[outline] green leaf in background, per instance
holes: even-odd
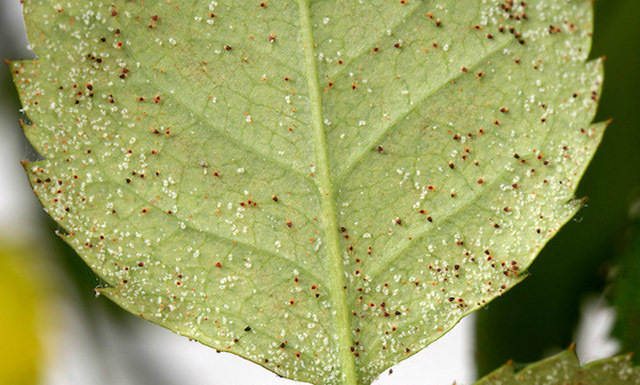
[[[640,371],[632,367],[630,355],[615,357],[594,362],[581,366],[573,349],[569,349],[555,356],[527,366],[515,374],[513,364],[507,364],[477,382],[476,385],[564,385],[569,384],[592,385],[633,385],[640,384]]]
[[[533,362],[560,351],[574,340],[576,327],[580,319],[581,304],[588,298],[603,292],[606,281],[606,266],[614,263],[613,258],[621,252],[622,235],[629,226],[628,209],[640,191],[640,159],[640,116],[637,112],[637,91],[640,87],[640,76],[629,76],[630,69],[640,67],[640,51],[629,49],[629,42],[640,41],[640,29],[630,28],[640,11],[640,2],[623,0],[594,1],[595,15],[595,29],[592,57],[606,54],[607,79],[605,83],[596,120],[613,119],[604,139],[577,192],[577,196],[588,196],[586,206],[542,252],[531,269],[531,277],[508,294],[491,304],[486,311],[479,311],[476,324],[477,336],[477,362],[479,375],[488,373],[509,359],[521,362]]]
[[[605,124],[592,124],[603,75],[600,61],[587,62],[591,32],[591,2],[559,0],[528,2],[350,1],[146,1],[69,1],[60,6],[43,0],[25,2],[26,29],[39,60],[10,63],[23,105],[33,124],[25,124],[25,134],[45,159],[25,165],[34,189],[48,213],[66,230],[65,239],[110,287],[100,291],[132,313],[215,348],[237,354],[289,378],[321,384],[369,384],[381,371],[432,343],[465,316],[518,283],[539,251],[580,207],[573,193],[603,134]]]
[[[634,221],[628,232],[629,237],[627,250],[619,256],[616,261],[615,273],[612,282],[612,289],[610,295],[610,302],[615,308],[617,314],[616,323],[612,334],[620,341],[622,350],[635,353],[636,363],[640,352],[640,296],[638,296],[638,278],[640,274],[640,202],[636,202],[632,214]]]

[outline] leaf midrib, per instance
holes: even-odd
[[[322,101],[314,51],[314,43],[310,13],[309,0],[298,0],[300,23],[304,54],[310,106],[312,118],[313,139],[318,177],[318,185],[322,216],[322,222],[327,240],[328,267],[330,282],[330,294],[336,307],[333,312],[337,334],[339,368],[342,385],[357,385],[355,358],[350,349],[353,345],[351,321],[350,314],[347,303],[343,263],[340,251],[338,228],[335,208],[336,204],[333,183],[331,179],[330,166],[327,149],[327,143],[322,116]]]

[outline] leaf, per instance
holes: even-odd
[[[631,355],[624,355],[593,362],[581,367],[574,350],[570,349],[555,356],[530,365],[515,373],[513,364],[509,363],[478,381],[475,385],[509,385],[513,384],[528,385],[562,385],[569,384],[592,385],[627,385],[640,384],[640,370],[631,366]]]
[[[606,124],[591,124],[602,79],[601,61],[585,62],[590,46],[591,1],[546,0],[530,5],[493,0],[473,3],[426,1],[219,1],[210,3],[175,1],[66,1],[63,6],[40,0],[30,0],[24,5],[29,37],[39,60],[10,63],[25,110],[33,124],[25,124],[25,134],[46,160],[25,165],[34,189],[49,214],[68,232],[62,236],[110,286],[99,291],[130,312],[222,351],[235,353],[291,379],[326,384],[368,384],[384,369],[426,347],[470,313],[518,283],[540,249],[581,206],[572,195],[600,140]]]
[[[592,204],[594,197],[590,196],[588,209],[579,212],[580,221],[568,224],[559,235],[546,246],[529,271],[531,277],[508,293],[478,312],[475,324],[476,335],[475,354],[477,368],[479,375],[487,374],[509,359],[521,362],[533,362],[560,351],[572,342],[580,318],[581,306],[588,297],[600,292],[603,285],[602,269],[598,269],[602,262],[588,257],[588,253],[602,258],[605,254],[595,247],[596,237],[591,230],[580,231],[588,220],[584,216],[593,217],[595,202]],[[522,344],[522,339],[526,340],[527,344]]]
[[[610,304],[614,306],[616,311],[616,322],[612,334],[620,341],[623,350],[635,353],[640,353],[640,334],[639,330],[640,320],[640,300],[637,295],[637,280],[640,273],[640,202],[636,202],[631,209],[632,222],[627,232],[628,237],[626,250],[617,257],[616,262],[614,278],[611,283],[612,287],[609,294]]]
[[[606,135],[577,190],[576,196],[588,195],[587,208],[577,215],[577,220],[569,223],[543,250],[530,270],[531,277],[482,311],[477,313],[476,330],[482,329],[482,333],[477,333],[476,347],[477,367],[480,375],[490,372],[509,359],[519,362],[532,362],[540,360],[552,352],[558,352],[571,343],[580,315],[580,306],[586,299],[603,292],[606,282],[606,266],[613,264],[623,242],[622,236],[630,226],[628,211],[640,188],[640,173],[630,170],[640,164],[640,152],[636,151],[640,142],[640,114],[635,113],[636,93],[640,86],[640,77],[629,77],[626,69],[640,67],[640,55],[638,51],[629,51],[627,42],[640,40],[640,29],[629,28],[640,11],[640,3],[621,0],[594,1],[595,30],[591,58],[606,54],[607,80],[604,84],[596,119],[613,119]],[[622,351],[640,353],[640,343],[633,348],[629,344],[622,347]],[[639,363],[637,353],[633,359]],[[512,338],[517,332],[519,339]]]

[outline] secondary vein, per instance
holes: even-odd
[[[372,135],[365,144],[360,146],[354,153],[354,156],[350,157],[345,163],[345,167],[339,172],[336,178],[338,182],[342,181],[349,173],[365,156],[382,138],[404,120],[414,111],[424,104],[430,97],[434,95],[453,80],[463,76],[464,72],[460,72],[452,77],[445,79],[429,90],[415,102],[411,108],[401,113],[389,122],[387,126]],[[510,39],[500,43],[495,47],[487,52],[474,62],[466,67],[472,70],[489,57],[499,52],[510,44],[513,44],[515,40]]]

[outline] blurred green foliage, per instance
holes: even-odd
[[[640,300],[638,280],[640,276],[640,201],[638,201],[632,211],[633,222],[626,235],[628,236],[627,242],[628,246],[625,252],[621,254],[616,262],[616,267],[612,275],[613,285],[610,295],[610,302],[616,308],[617,314],[616,323],[612,334],[621,341],[622,351],[630,351],[635,353],[634,362],[640,365],[640,331]]]
[[[604,88],[596,121],[612,120],[604,139],[578,190],[578,197],[588,196],[585,208],[547,245],[530,270],[531,276],[506,295],[490,304],[487,310],[478,312],[476,349],[479,375],[488,373],[509,359],[524,362],[532,362],[565,348],[573,341],[575,329],[579,320],[581,304],[588,296],[602,292],[605,286],[608,267],[614,263],[614,256],[621,252],[624,231],[629,226],[628,211],[631,204],[640,191],[640,104],[637,92],[640,88],[640,76],[636,73],[640,65],[640,31],[635,24],[640,13],[640,0],[600,0],[595,2],[595,28],[592,57],[606,56]],[[632,341],[640,341],[640,324],[627,327],[625,337]],[[623,344],[625,349],[640,353],[640,346]]]

